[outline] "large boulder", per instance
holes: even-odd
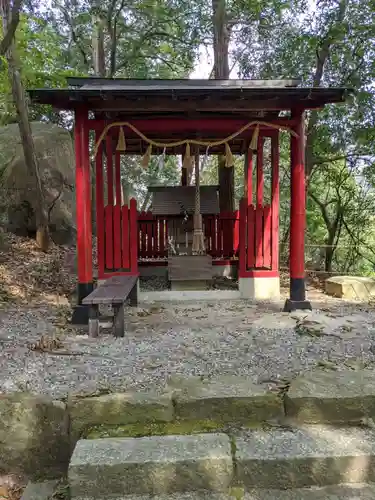
[[[71,137],[68,131],[55,125],[37,122],[31,122],[32,130],[37,157],[39,161],[40,172],[49,220],[49,227],[52,239],[59,244],[69,243],[75,235],[74,167],[75,163],[73,146]],[[19,132],[17,124],[11,124],[0,128],[0,212],[3,217],[3,222],[11,232],[25,236],[32,235],[36,230],[34,209],[35,191],[34,184],[26,166]]]
[[[349,300],[368,300],[375,296],[375,278],[356,276],[335,276],[326,280],[325,285],[325,292],[329,295]]]
[[[7,395],[0,394],[0,475],[4,473],[22,473],[33,478],[50,478],[58,477],[66,471],[70,455],[69,426],[69,419],[65,404],[60,401],[55,401],[45,396],[39,396],[26,393],[15,393]]]

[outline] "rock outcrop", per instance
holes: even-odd
[[[37,157],[38,157],[43,188],[49,220],[49,228],[52,239],[59,244],[63,244],[71,242],[75,234],[74,166],[74,154],[72,140],[68,131],[55,125],[37,122],[32,122],[32,129]],[[3,218],[2,222],[10,232],[23,236],[33,235],[36,231],[33,204],[35,197],[35,190],[25,163],[22,146],[17,124],[11,124],[0,128],[0,212]]]

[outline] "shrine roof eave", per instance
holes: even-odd
[[[130,115],[136,113],[146,113],[156,115],[160,113],[168,113],[172,115],[187,112],[224,112],[228,111],[232,113],[256,110],[286,110],[296,108],[308,109],[321,108],[327,104],[344,103],[353,91],[352,89],[334,87],[320,88],[242,86],[224,87],[193,87],[183,86],[174,88],[161,86],[148,88],[140,87],[125,87],[121,85],[90,85],[79,88],[55,89],[38,89],[28,90],[32,102],[45,105],[52,105],[55,109],[68,110],[83,108],[96,112],[106,113],[107,117],[116,117],[120,113]]]

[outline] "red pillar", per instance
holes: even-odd
[[[257,153],[257,175],[256,198],[256,202],[257,208],[263,206],[264,184],[264,171],[263,167],[264,149],[264,137],[260,135],[258,138]]]
[[[247,206],[252,204],[253,186],[252,188],[253,165],[253,151],[249,149],[245,153],[244,175],[244,197],[247,201]]]
[[[92,233],[91,210],[91,177],[89,155],[89,133],[87,115],[87,110],[77,109],[75,113],[75,127],[74,131],[75,145],[76,171],[76,215],[77,237],[77,255],[78,277],[78,304],[75,308],[73,314],[72,322],[76,324],[86,324],[88,321],[88,308],[82,305],[82,301],[93,289],[92,254]]]
[[[290,283],[290,298],[285,302],[284,311],[291,311],[299,309],[311,309],[311,303],[306,300],[305,283],[305,236],[306,214],[305,173],[305,167],[304,163],[305,153],[305,143],[304,112],[300,110],[292,111],[292,118],[296,119],[296,124],[294,130],[298,135],[298,137],[291,136],[291,190],[290,213],[290,245],[289,249]]]
[[[272,231],[271,242],[272,246],[271,255],[271,269],[278,272],[279,266],[279,131],[275,131],[271,138],[271,162],[272,170],[271,193],[271,214],[272,220],[271,225]]]

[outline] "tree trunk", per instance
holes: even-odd
[[[342,30],[337,30],[337,27],[341,26],[345,17],[348,5],[348,0],[340,0],[337,11],[337,17],[336,21],[328,31],[319,48],[317,48],[317,55],[316,66],[313,78],[313,87],[320,87],[324,73],[325,66],[329,58],[332,47],[339,41],[342,36]],[[306,128],[305,159],[306,190],[308,187],[311,174],[314,167],[315,160],[313,147],[316,136],[316,131],[318,120],[318,111],[312,109]]]
[[[20,73],[19,65],[16,56],[14,38],[8,48],[6,54],[9,78],[11,82],[12,94],[18,117],[19,129],[23,148],[25,163],[31,180],[34,187],[35,196],[30,200],[33,205],[36,222],[36,240],[38,245],[44,252],[48,252],[49,244],[48,219],[47,214],[37,158],[28,115],[28,109]],[[2,0],[0,3],[0,9],[2,17],[3,29],[6,35],[10,21],[10,6],[8,0]]]
[[[229,79],[230,74],[229,65],[229,42],[230,38],[229,31],[227,27],[226,10],[226,0],[212,0],[213,22],[213,38],[214,60],[214,79]],[[225,157],[221,155],[218,158],[219,199],[220,207],[220,211],[234,211],[234,167],[225,168]]]
[[[96,0],[95,5],[93,11],[92,20],[93,24],[92,47],[93,65],[95,76],[103,77],[107,76],[106,75],[105,53],[104,48],[104,20],[100,12],[100,4]]]
[[[92,59],[94,72],[95,76],[102,77],[106,76],[105,54],[104,49],[104,21],[100,13],[100,5],[97,0],[94,4],[92,19],[93,28],[92,35]],[[91,187],[92,205],[96,207],[96,161],[94,160],[91,165]],[[92,210],[91,215],[92,227],[95,234],[96,234],[96,210]],[[104,149],[102,153],[104,160]]]

